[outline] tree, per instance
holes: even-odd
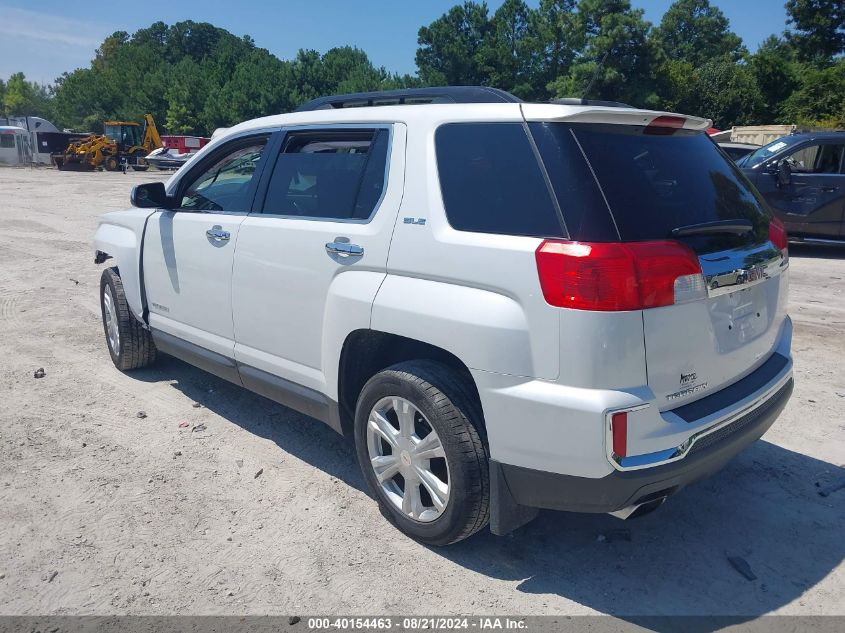
[[[795,60],[794,49],[785,41],[773,35],[763,42],[758,49],[749,59],[749,66],[755,77],[763,102],[763,108],[759,115],[762,121],[773,122],[781,119],[782,112],[782,105],[798,85],[798,80],[801,70]]]
[[[205,129],[212,133],[216,127],[229,126],[241,121],[291,110],[293,105],[288,94],[284,89],[289,83],[290,69],[289,64],[280,60],[264,49],[255,49],[237,64],[229,81],[220,89],[215,91],[208,99],[204,115]]]
[[[6,116],[20,115],[29,116],[39,116],[46,117],[50,116],[50,93],[48,88],[37,83],[26,80],[24,73],[19,72],[11,75],[4,87],[2,97],[2,106]]]
[[[696,68],[716,58],[726,56],[737,61],[745,51],[741,38],[729,30],[729,22],[720,9],[712,6],[708,0],[676,0],[665,13],[659,26],[655,31],[655,37],[669,60],[678,60],[691,63]]]
[[[388,72],[383,68],[375,68],[366,53],[355,47],[346,46],[329,49],[321,59],[329,92],[339,94],[380,90],[388,77]]]
[[[695,82],[691,91],[688,105],[684,110],[689,113],[713,119],[716,128],[727,128],[734,125],[746,125],[756,123],[764,106],[763,99],[753,73],[746,65],[737,64],[728,57],[708,62],[696,70]]]
[[[512,92],[520,96],[530,97],[534,93],[530,81],[530,56],[528,36],[531,11],[523,0],[506,0],[494,14],[479,52],[482,62],[482,71],[490,85]]]
[[[475,85],[488,83],[488,77],[483,68],[482,48],[490,26],[488,19],[488,9],[486,4],[467,1],[462,5],[454,6],[445,14],[430,24],[419,29],[416,62],[420,78],[426,85]]]
[[[786,33],[787,39],[795,48],[800,60],[820,64],[829,63],[833,57],[838,56],[845,52],[845,4],[840,0],[786,0],[788,23],[794,27]]]
[[[528,32],[526,36],[526,47],[528,58],[528,70],[533,91],[531,97],[541,100],[547,100],[551,96],[549,85],[554,81],[567,73],[576,55],[575,0],[541,0],[539,7],[530,14]]]
[[[658,105],[656,70],[662,66],[663,54],[650,36],[651,25],[643,19],[643,11],[632,9],[629,0],[580,0],[575,18],[575,42],[579,51],[568,73],[552,82],[550,88],[557,97],[571,96],[586,97],[627,102],[637,106],[654,106]]]
[[[168,86],[165,96],[167,107],[164,123],[168,132],[172,134],[194,134],[197,130],[205,128],[203,117],[203,111],[208,98],[208,92],[200,66],[191,57],[185,57],[172,67],[169,75]]]
[[[809,66],[802,69],[798,88],[791,93],[782,106],[783,118],[790,122],[821,127],[840,128],[845,126],[845,59],[840,59],[823,69]]]

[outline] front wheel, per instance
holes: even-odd
[[[106,171],[118,171],[120,167],[120,162],[116,156],[109,156],[104,159],[103,165]]]
[[[489,519],[489,473],[487,450],[480,431],[481,414],[465,378],[447,366],[430,361],[412,361],[397,364],[376,374],[364,387],[359,398],[355,418],[355,438],[357,455],[365,478],[378,501],[383,514],[401,530],[413,538],[430,545],[446,545],[465,539],[484,527]]]
[[[100,287],[100,298],[103,323],[107,346],[113,362],[117,368],[123,371],[141,368],[152,364],[156,358],[156,348],[151,335],[132,314],[129,308],[121,279],[116,268],[103,270]]]

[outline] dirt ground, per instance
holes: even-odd
[[[487,532],[447,549],[428,549],[403,536],[383,519],[366,491],[350,445],[325,426],[175,360],[167,358],[151,369],[124,376],[112,366],[105,346],[98,301],[100,266],[95,266],[90,246],[97,214],[127,206],[130,187],[157,174],[82,173],[0,168],[0,614],[588,614],[845,614],[845,489],[820,495],[845,479],[845,250],[791,248],[791,313],[794,321],[795,393],[784,414],[767,435],[712,479],[685,490],[655,513],[627,523],[605,515],[590,516],[548,512],[507,538],[494,537]],[[729,556],[746,560],[757,580],[748,580],[730,564]]]

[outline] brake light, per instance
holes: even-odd
[[[545,240],[535,253],[540,284],[546,301],[552,306],[595,311],[614,311],[637,310],[670,305],[686,299],[686,295],[702,290],[704,282],[698,258],[690,248],[676,241],[655,241],[624,243],[592,243]]]
[[[618,457],[627,457],[627,412],[617,412],[612,415],[611,420],[612,444],[613,454]]]
[[[786,257],[788,249],[788,236],[784,224],[779,219],[772,217],[769,224],[769,239]]]
[[[663,115],[655,118],[644,128],[644,133],[654,135],[671,135],[678,129],[682,129],[686,119],[682,117]]]

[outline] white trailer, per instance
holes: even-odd
[[[30,164],[32,160],[31,139],[30,133],[26,129],[14,126],[0,126],[0,164],[7,165],[26,165]]]

